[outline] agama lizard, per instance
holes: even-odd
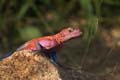
[[[52,59],[53,61],[54,62],[59,65],[60,65],[57,57],[56,49],[55,48],[59,46],[63,43],[69,40],[70,39],[80,36],[82,33],[82,31],[78,28],[80,27],[69,27],[67,28],[66,28],[62,30],[58,33],[54,35],[42,37],[33,39],[27,42],[18,48],[16,51],[26,50],[35,51],[42,51],[47,57]],[[13,52],[11,52],[9,53],[1,59],[1,60],[11,55]]]

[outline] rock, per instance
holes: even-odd
[[[77,70],[71,69],[69,70],[62,68],[59,67],[54,65],[55,64],[51,63],[49,59],[47,59],[41,52],[41,55],[37,54],[33,52],[27,51],[19,51],[14,53],[12,53],[14,54],[0,62],[0,80],[105,80],[100,78],[102,77],[100,77],[96,75],[91,73],[83,72],[81,70]]]
[[[45,57],[41,55],[38,55],[29,51],[18,51],[20,52],[16,52],[11,56],[5,59],[1,62],[0,63],[0,80],[60,80],[60,78],[57,70],[55,66],[54,68],[54,65],[50,63],[50,61]]]

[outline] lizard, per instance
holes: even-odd
[[[59,62],[57,56],[56,47],[59,47],[60,46],[65,42],[71,39],[78,37],[82,34],[82,32],[79,27],[69,27],[64,29],[63,29],[59,32],[56,34],[48,36],[38,37],[40,38],[35,38],[29,41],[28,41],[14,51],[18,51],[25,50],[36,51],[40,51],[44,53],[48,58],[52,59],[54,63],[60,66],[62,66]],[[2,58],[0,60],[1,60],[13,54],[13,52],[10,52]]]

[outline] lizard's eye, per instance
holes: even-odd
[[[73,32],[73,28],[68,28],[69,33],[70,32]]]

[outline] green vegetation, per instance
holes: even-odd
[[[108,30],[111,30],[113,27],[120,26],[120,0],[0,0],[0,52],[7,52],[17,48],[18,46],[31,39],[37,37],[46,35],[50,35],[55,33],[64,27],[78,25],[82,28],[84,29],[84,35],[82,39],[84,43],[82,44],[81,44],[84,48],[85,51],[83,51],[85,54],[82,59],[84,64],[84,59],[85,61],[91,48],[91,42],[97,41],[101,38],[98,37],[98,33],[99,33],[101,28],[104,28]]]

